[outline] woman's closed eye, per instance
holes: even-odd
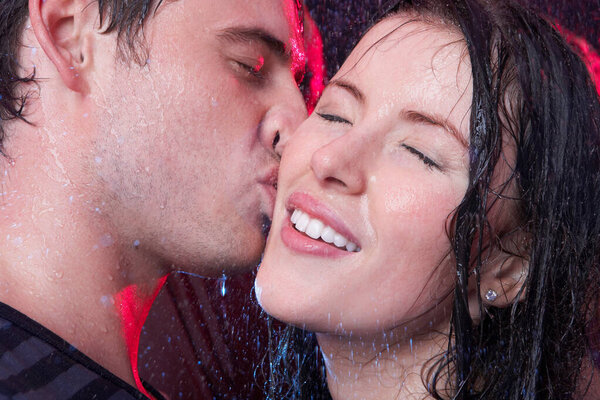
[[[434,168],[440,171],[442,171],[442,169],[439,164],[438,164],[434,161],[415,148],[402,143],[401,147],[405,148],[409,152],[421,160],[429,169],[433,169]]]
[[[333,114],[324,113],[318,112],[315,113],[324,120],[330,122],[337,123],[341,123],[345,124],[352,125],[352,123],[346,119],[337,115]]]

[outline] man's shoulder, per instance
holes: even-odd
[[[144,395],[83,354],[67,342],[49,330],[18,311],[0,302],[0,399],[107,399],[116,400],[147,399]]]

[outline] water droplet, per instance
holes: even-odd
[[[114,299],[111,297],[113,296],[103,295],[100,299],[100,303],[106,307],[108,307],[114,305]]]
[[[219,277],[220,285],[220,290],[221,296],[225,296],[227,291],[226,286],[226,280],[227,278],[224,274],[220,279]]]
[[[100,245],[105,248],[108,247],[112,246],[114,244],[114,240],[110,234],[108,233],[104,234],[103,234],[100,239]]]

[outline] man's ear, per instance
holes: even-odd
[[[86,67],[91,66],[92,48],[91,43],[94,33],[94,24],[98,17],[94,13],[94,2],[88,4],[81,0],[29,0],[29,11],[31,27],[41,47],[49,59],[55,66],[62,80],[67,87],[75,92],[86,93],[88,88],[87,82],[85,78]]]

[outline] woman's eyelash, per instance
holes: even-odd
[[[426,166],[430,168],[434,168],[441,171],[442,170],[440,166],[434,161],[428,157],[423,154],[423,153],[412,147],[405,144],[401,144],[402,147],[406,149],[412,154],[413,154],[419,158]]]
[[[323,119],[330,122],[341,123],[352,125],[353,124],[349,121],[339,116],[333,114],[329,114],[316,112],[316,114],[320,116]]]

